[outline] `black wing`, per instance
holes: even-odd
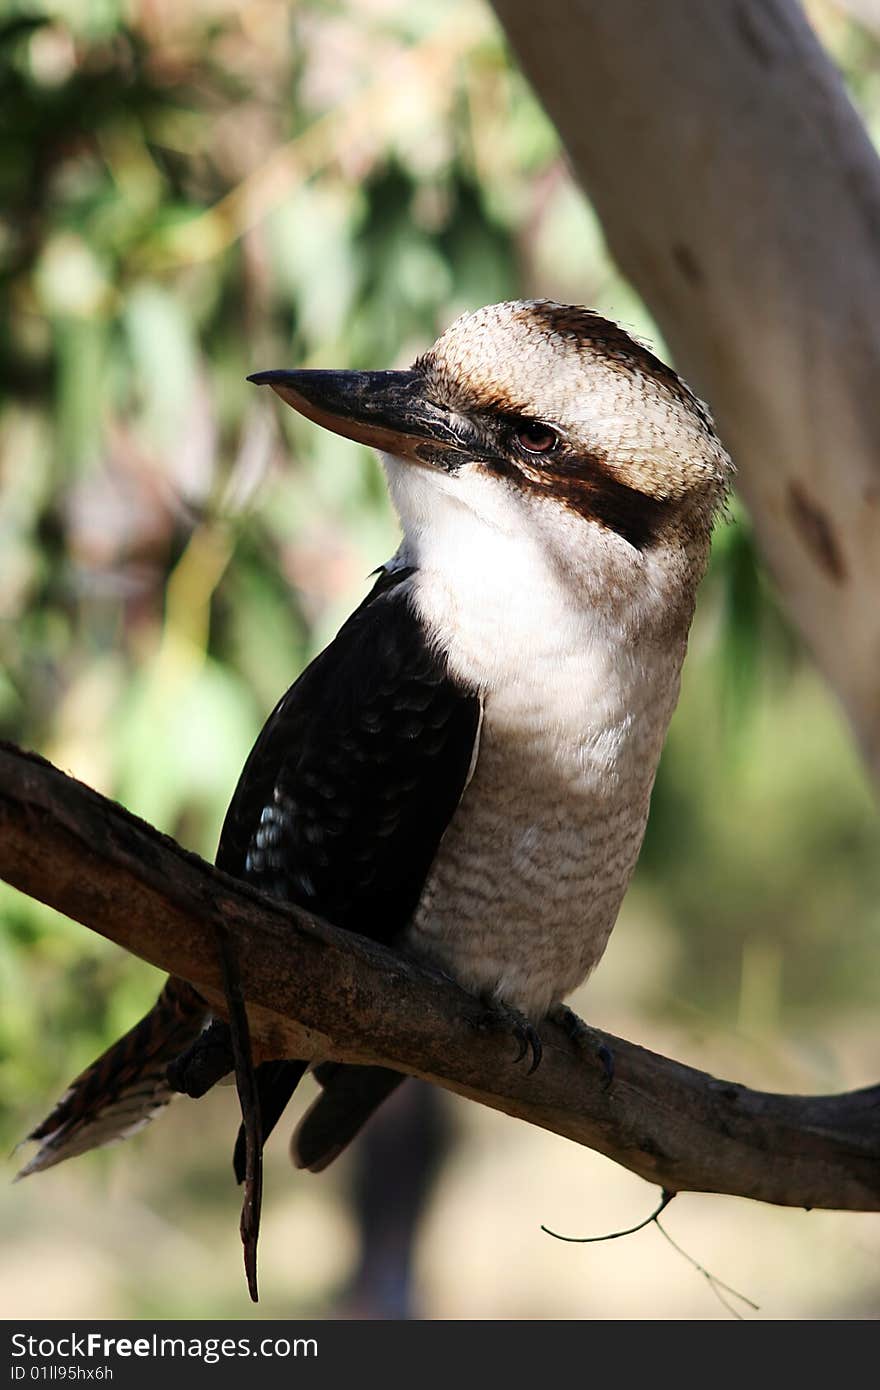
[[[440,840],[466,786],[476,750],[481,712],[480,697],[451,680],[444,656],[430,645],[409,600],[406,583],[412,570],[381,574],[370,595],[278,704],[247,761],[225,819],[217,857],[218,867],[256,884],[266,893],[304,906],[337,925],[388,942],[405,927],[415,907]],[[347,1144],[375,1108],[403,1078],[382,1068],[337,1067],[324,1081],[324,1089],[304,1120],[305,1157],[300,1142],[295,1157],[302,1166],[323,1167]],[[308,1064],[298,1059],[260,1065],[256,1077],[264,1140],[278,1120]],[[245,1174],[245,1133],[241,1127],[233,1162],[239,1182]]]
[[[226,816],[216,860],[218,867],[259,887],[269,894],[298,904],[340,926],[388,943],[403,929],[415,907],[442,836],[464,790],[473,761],[480,720],[480,698],[451,679],[444,656],[431,645],[410,603],[407,581],[410,570],[382,574],[368,597],[279,703],[266,724],[246,764]]]

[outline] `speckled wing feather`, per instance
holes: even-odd
[[[436,850],[461,797],[472,766],[480,722],[480,699],[451,680],[444,656],[429,643],[408,598],[409,571],[382,572],[370,595],[278,704],[262,732],[243,771],[224,824],[217,859],[217,866],[276,897],[295,902],[338,926],[390,943],[405,927],[417,903]],[[286,1067],[257,1068],[264,1119],[274,1124],[300,1078],[301,1064],[291,1061]]]
[[[439,843],[466,785],[481,717],[479,696],[456,685],[448,675],[445,658],[430,645],[409,602],[407,581],[409,570],[382,574],[368,597],[286,694],[268,720],[246,764],[226,816],[216,860],[217,866],[274,896],[295,902],[338,925],[387,943],[407,925]]]

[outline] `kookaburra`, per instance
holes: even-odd
[[[730,465],[706,409],[676,374],[619,327],[586,309],[541,300],[496,304],[460,318],[407,371],[267,371],[252,377],[317,424],[379,450],[403,539],[367,597],[272,712],[241,775],[223,827],[216,864],[269,893],[437,966],[494,1007],[536,1025],[586,978],[602,956],[639,854],[660,752],[676,699],[698,584],[706,565],[713,521],[727,491]],[[171,1098],[167,1066],[194,1042],[209,1021],[209,1008],[190,985],[171,978],[151,1013],[79,1078],[31,1137],[41,1144],[24,1174],[134,1131]],[[296,1164],[318,1171],[334,1157],[400,1079],[395,1073],[304,1058],[258,1067],[263,1134],[273,1127],[303,1072],[313,1063],[323,1088],[293,1138]]]

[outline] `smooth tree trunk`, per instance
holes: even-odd
[[[493,0],[519,60],[559,130],[576,172],[598,211],[612,253],[651,310],[682,372],[708,401],[738,469],[738,488],[751,514],[763,555],[789,613],[845,708],[874,779],[880,781],[880,163],[842,82],[795,0],[612,0]]]

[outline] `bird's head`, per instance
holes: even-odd
[[[585,308],[536,299],[495,304],[459,318],[407,372],[274,371],[255,374],[250,380],[269,385],[294,408],[323,426],[377,448],[383,456],[393,497],[409,539],[416,545],[452,508],[491,529],[544,547],[574,576],[583,570],[639,568],[653,552],[690,557],[688,571],[701,570],[713,518],[727,491],[731,465],[704,406],[674,372],[618,326]]]

